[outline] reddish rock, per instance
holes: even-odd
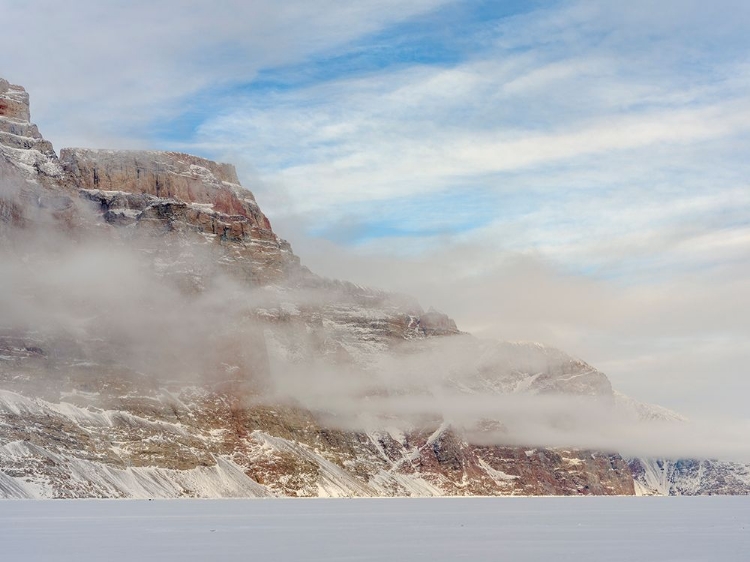
[[[10,119],[27,123],[30,119],[29,100],[28,94],[23,87],[11,84],[6,80],[0,78],[0,117],[4,117]]]
[[[149,235],[175,238],[201,246],[211,245],[216,254],[216,262],[221,263],[225,270],[256,285],[279,281],[302,272],[299,262],[288,243],[274,233],[268,220],[258,207],[252,194],[240,186],[233,166],[174,152],[93,150],[83,149],[62,149],[60,161],[65,171],[67,184],[80,189],[81,197],[94,202],[108,224],[119,227],[133,225]]]

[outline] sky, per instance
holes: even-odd
[[[585,360],[607,374],[618,391],[695,416],[745,417],[750,389],[750,165],[750,3],[730,0],[534,1],[373,0],[345,1],[93,1],[1,0],[0,75],[31,92],[32,118],[57,149],[69,146],[179,150],[236,164],[243,184],[252,191],[279,235],[290,240],[303,263],[319,274],[415,295],[425,308],[433,306],[451,315],[462,330],[490,339],[545,341]]]

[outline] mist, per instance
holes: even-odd
[[[599,450],[629,457],[686,458],[717,458],[742,462],[750,462],[750,449],[746,439],[750,426],[745,420],[711,417],[690,419],[656,406],[641,404],[604,387],[600,394],[570,394],[534,386],[534,379],[559,367],[558,358],[526,357],[524,353],[487,357],[500,344],[467,336],[424,342],[373,357],[370,368],[340,365],[324,359],[300,364],[285,362],[270,352],[276,401],[300,404],[318,413],[326,425],[346,431],[372,432],[390,428],[400,431],[435,431],[439,429],[451,429],[468,442],[478,445],[491,445]],[[647,408],[645,416],[640,408]]]
[[[42,368],[34,371],[34,386],[45,393],[59,381],[60,373],[85,366],[92,372],[120,375],[123,369],[144,376],[155,385],[178,386],[203,385],[221,392],[231,392],[249,403],[284,403],[311,410],[327,427],[364,432],[388,428],[427,431],[450,427],[472,444],[578,448],[617,452],[627,456],[690,457],[750,460],[746,439],[748,424],[705,420],[689,422],[671,414],[660,420],[642,420],[634,408],[616,397],[604,374],[553,348],[510,344],[463,335],[419,339],[391,345],[369,337],[365,331],[384,319],[378,307],[420,315],[420,305],[407,298],[325,280],[312,286],[251,287],[220,269],[211,248],[108,226],[88,203],[71,198],[53,207],[40,204],[46,194],[5,173],[0,197],[22,211],[23,224],[12,228],[6,220],[0,252],[0,334],[20,335],[25,349],[43,355]],[[350,342],[342,338],[339,326],[313,319],[324,311],[343,311],[365,318]],[[569,377],[581,377],[571,394],[561,393],[555,382],[571,369]],[[500,293],[518,291],[518,269],[510,268]],[[477,299],[485,298],[497,279],[490,284],[466,286]],[[382,281],[395,270],[377,261],[374,282]],[[477,302],[456,300],[451,305],[469,316]],[[509,314],[497,316],[498,329],[508,329]],[[438,292],[422,291],[419,298],[441,300]],[[425,267],[416,260],[411,267]]]
[[[164,238],[151,238],[105,225],[92,206],[80,200],[64,197],[67,217],[62,218],[52,209],[35,204],[42,196],[19,187],[23,179],[4,178],[0,196],[23,206],[24,224],[4,231],[0,255],[0,327],[5,333],[19,334],[36,345],[50,363],[49,373],[63,365],[93,364],[105,369],[118,366],[162,381],[218,383],[236,377],[262,386],[267,375],[262,355],[257,358],[258,336],[252,317],[253,294],[218,268],[210,251],[199,246],[182,246]]]
[[[478,337],[514,341],[538,341],[564,350],[604,371],[617,389],[643,401],[657,403],[695,418],[725,416],[748,420],[745,397],[750,390],[748,374],[750,351],[745,343],[750,336],[746,319],[750,312],[750,301],[746,287],[750,271],[742,253],[725,258],[717,249],[708,252],[717,262],[705,267],[668,262],[656,272],[647,271],[636,278],[637,269],[623,276],[572,269],[544,252],[512,251],[505,247],[504,238],[512,239],[515,231],[497,232],[494,228],[480,229],[466,235],[413,240],[375,240],[367,244],[349,245],[311,236],[306,221],[296,217],[275,222],[280,233],[290,239],[308,267],[322,274],[414,295],[425,305],[433,306],[455,319],[460,329]],[[614,262],[622,249],[613,244],[601,250]],[[691,250],[691,259],[700,255]]]

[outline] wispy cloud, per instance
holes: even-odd
[[[151,131],[158,122],[192,109],[195,96],[207,100],[204,92],[251,80],[264,68],[298,62],[442,5],[446,0],[410,0],[402,3],[389,0],[368,0],[356,3],[328,0],[313,3],[293,0],[284,2],[227,0],[216,4],[199,0],[150,2],[142,0],[108,3],[85,0],[67,6],[48,0],[35,0],[21,3],[5,2],[1,9],[5,29],[0,39],[0,49],[13,55],[4,61],[2,71],[10,81],[20,83],[34,92],[34,118],[44,124],[45,134],[64,146],[72,144],[155,144]]]

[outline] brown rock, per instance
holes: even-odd
[[[271,230],[270,222],[260,210],[251,192],[241,188],[233,165],[218,163],[194,156],[173,152],[74,149],[61,149],[60,160],[65,170],[78,188],[105,191],[119,191],[134,194],[143,194],[190,203],[206,204],[219,213],[245,217],[250,223],[263,229]]]
[[[25,122],[29,122],[30,118],[29,103],[29,96],[23,87],[11,84],[6,80],[0,78],[0,116],[17,121]]]

